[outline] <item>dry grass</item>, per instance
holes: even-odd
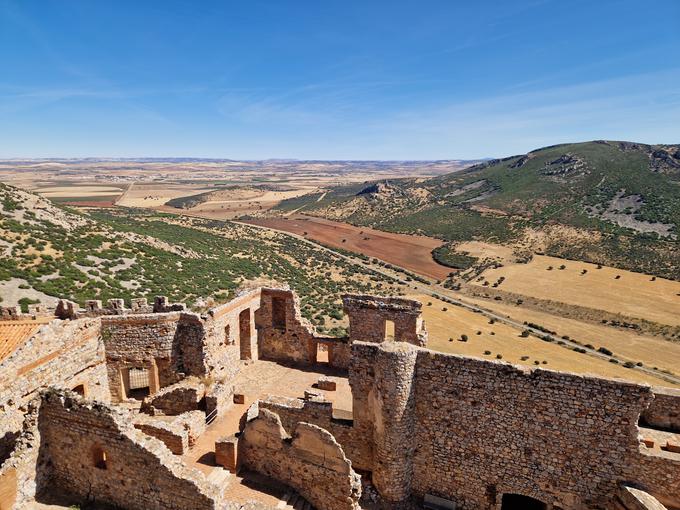
[[[117,202],[117,205],[128,207],[137,207],[152,208],[161,206],[171,199],[201,193],[212,189],[202,186],[175,184],[164,182],[149,184],[135,184],[131,186]]]
[[[597,325],[526,309],[519,306],[504,304],[494,301],[489,301],[474,299],[465,299],[475,302],[479,305],[510,317],[518,321],[535,323],[554,331],[560,336],[566,335],[582,344],[591,344],[596,348],[605,347],[616,355],[636,362],[640,361],[649,367],[656,367],[680,374],[680,343],[675,343],[659,338],[641,335],[634,332],[621,330],[610,327]]]
[[[443,302],[429,296],[417,295],[411,296],[423,303],[423,315],[429,335],[429,348],[443,352],[460,354],[488,359],[496,359],[499,353],[503,360],[514,364],[585,374],[593,374],[607,377],[624,379],[656,385],[667,386],[671,385],[663,380],[633,369],[628,369],[595,357],[578,353],[554,343],[545,342],[535,337],[520,338],[520,330],[501,323],[489,324],[489,319],[482,315]],[[468,335],[467,342],[458,341],[462,334]],[[485,356],[485,351],[492,353]],[[426,306],[430,301],[432,306]],[[524,355],[529,357],[523,360]]]
[[[648,275],[640,274],[608,267],[597,269],[597,265],[537,255],[529,264],[514,264],[495,269],[486,270],[482,275],[491,285],[501,277],[506,277],[498,289],[524,295],[592,308],[671,325],[680,325],[680,282],[658,278],[654,280]],[[477,286],[484,282],[474,281]],[[559,269],[563,264],[566,269]]]

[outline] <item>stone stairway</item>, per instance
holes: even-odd
[[[282,498],[280,502],[278,503],[277,508],[287,510],[315,510],[310,503],[303,498],[300,494],[293,490],[289,490]]]

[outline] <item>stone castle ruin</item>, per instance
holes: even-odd
[[[427,335],[416,300],[349,295],[342,298],[350,326],[347,338],[319,336],[301,316],[297,297],[288,289],[258,287],[199,315],[159,297],[152,304],[134,299],[127,309],[123,300],[89,301],[84,308],[63,299],[54,311],[34,306],[27,315],[16,309],[0,309],[0,373],[0,510],[32,508],[60,497],[60,504],[97,504],[129,509],[315,508],[319,510],[355,510],[361,508],[420,508],[478,510],[680,509],[680,391],[440,353],[426,349]],[[28,333],[3,340],[1,334],[21,325]]]

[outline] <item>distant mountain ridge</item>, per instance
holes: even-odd
[[[459,171],[427,179],[398,179],[388,181],[389,194],[376,183],[339,187],[323,196],[300,197],[280,206],[283,210],[294,208],[306,213],[392,231],[426,234],[454,243],[470,240],[490,241],[564,257],[591,261],[680,279],[680,261],[678,237],[680,233],[680,145],[649,145],[640,143],[598,140],[589,142],[555,145],[534,150],[526,154],[487,161]]]

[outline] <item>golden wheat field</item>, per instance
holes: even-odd
[[[668,382],[637,370],[626,368],[586,354],[582,354],[556,344],[545,342],[535,337],[521,338],[519,329],[497,322],[493,324],[485,316],[422,294],[410,296],[423,304],[423,315],[429,335],[428,347],[433,350],[496,360],[498,355],[502,356],[501,360],[520,365],[624,379],[656,385],[670,386]],[[467,335],[467,342],[459,341],[463,334]]]
[[[670,325],[680,325],[680,282],[673,281],[604,266],[599,269],[597,265],[545,256],[535,256],[532,261],[526,264],[513,264],[483,271],[481,280],[477,279],[472,284],[483,285],[485,280],[492,284],[498,281],[500,277],[505,277],[498,289],[519,294],[602,310]]]

